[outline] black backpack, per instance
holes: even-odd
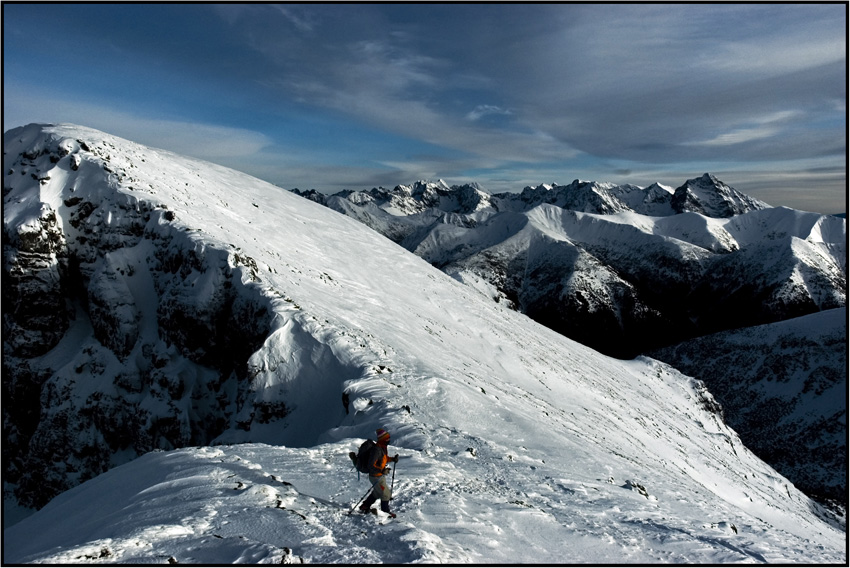
[[[369,459],[376,445],[374,441],[367,439],[361,445],[356,455],[353,451],[349,453],[353,463],[358,472],[369,474],[370,473],[369,466]]]

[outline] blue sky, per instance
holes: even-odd
[[[151,4],[31,4],[3,4],[4,130],[31,122],[73,122],[146,144],[228,165],[284,187],[334,192],[441,178],[451,185],[475,181],[491,191],[519,191],[525,186],[579,179],[648,185],[656,181],[673,187],[709,171],[737,189],[773,204],[826,213],[846,212],[847,4]]]

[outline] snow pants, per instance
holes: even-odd
[[[379,499],[381,500],[381,509],[387,513],[389,510],[389,501],[391,497],[391,487],[385,475],[383,476],[374,476],[370,475],[369,480],[372,485],[372,490],[368,497],[363,505],[363,510],[368,510],[375,501]]]
[[[391,498],[391,488],[386,475],[382,476],[373,476],[369,475],[369,480],[372,485],[372,493],[376,499],[380,499],[382,501],[389,501]]]

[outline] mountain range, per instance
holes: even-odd
[[[705,383],[651,357],[617,360],[546,328],[514,309],[523,301],[470,270],[445,270],[456,254],[449,246],[428,249],[447,260],[439,269],[355,220],[244,174],[74,125],[29,125],[4,133],[3,414],[4,562],[158,562],[471,563],[846,562],[845,519],[814,501],[752,452],[723,420],[723,410]],[[561,226],[595,234],[600,247],[618,228],[585,212],[568,213],[554,202],[521,211],[462,213],[442,231],[421,231],[421,242],[468,244],[457,237],[479,214],[477,239],[502,245],[501,231],[512,231],[517,245],[532,239],[543,243],[532,254],[529,282],[546,287],[546,257],[593,265],[600,297],[626,287],[592,253],[561,245]],[[392,449],[403,456],[393,473],[399,519],[349,517],[346,513],[368,487],[351,470],[346,453],[381,427],[393,432]],[[706,221],[730,250],[752,235],[767,221],[757,217],[745,227]],[[773,240],[803,240],[794,249],[834,257],[831,246],[787,234]],[[827,234],[833,226],[817,221],[808,230]],[[690,226],[669,222],[665,231],[688,231]],[[622,210],[607,215],[638,218],[639,212]],[[696,254],[696,245],[677,245],[669,246]],[[395,215],[404,231],[415,224]],[[814,277],[806,292],[823,285]],[[823,292],[824,307],[836,297]],[[730,220],[771,210],[757,209]]]
[[[545,184],[515,193],[489,194],[478,185],[448,186],[442,181],[325,195],[314,191],[294,192],[358,220],[461,281],[518,310],[546,326],[609,355],[625,358],[708,333],[774,322],[846,305],[846,221],[835,217],[770,206],[733,189],[709,174],[689,180],[675,190],[656,184],[647,187],[576,181],[568,185]]]

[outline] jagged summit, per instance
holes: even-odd
[[[507,192],[492,194],[476,183],[449,186],[444,180],[433,181],[421,180],[409,185],[398,185],[391,190],[377,188],[367,191],[346,190],[330,195],[323,195],[313,189],[309,192],[293,191],[298,194],[341,211],[347,208],[338,201],[346,200],[356,205],[375,203],[376,207],[396,216],[424,213],[431,209],[467,215],[480,212],[527,211],[542,204],[550,204],[568,210],[605,215],[631,211],[648,216],[669,216],[687,212],[695,212],[710,218],[724,218],[771,207],[765,203],[741,193],[720,181],[713,175],[706,173],[702,177],[689,180],[675,190],[656,183],[644,188],[631,184],[619,185],[607,182],[575,180],[566,186],[554,182],[524,187],[520,193]]]
[[[414,197],[422,197],[439,193],[446,193],[452,190],[441,178],[435,182],[426,180],[419,180],[410,185],[397,185],[393,190],[407,193]]]
[[[344,208],[339,203],[342,199],[360,207],[370,204],[392,215],[403,216],[429,212],[427,210],[437,210],[450,213],[471,214],[484,209],[492,208],[492,195],[477,183],[449,186],[442,180],[435,181],[420,180],[408,185],[397,185],[391,190],[381,187],[365,191],[344,190],[332,195],[321,194],[315,190],[306,191],[294,190],[292,192],[336,209]]]
[[[710,217],[727,218],[751,211],[770,208],[771,206],[766,203],[746,195],[725,184],[709,173],[705,173],[701,177],[688,180],[674,192],[672,199],[672,206],[677,213],[694,212]]]
[[[418,181],[417,199],[410,198],[414,186],[392,192],[356,192],[323,197],[321,203],[357,219],[464,282],[477,282],[487,294],[596,349],[618,356],[634,356],[646,348],[656,348],[673,341],[743,325],[761,324],[841,306],[846,302],[845,222],[839,219],[771,206],[745,195],[707,173],[674,190],[656,183],[646,187],[576,180],[567,185],[547,184],[526,188],[520,193],[480,194],[468,188]],[[530,260],[543,260],[539,270],[531,270]]]
[[[629,207],[617,198],[614,191],[618,186],[608,183],[601,183],[593,181],[582,181],[577,179],[568,185],[564,186],[555,185],[551,186],[542,185],[532,189],[526,189],[519,195],[519,199],[524,205],[524,209],[530,209],[544,203],[551,204],[569,210],[592,213],[609,214],[629,210]],[[506,201],[514,199],[508,194],[499,194],[501,198]]]

